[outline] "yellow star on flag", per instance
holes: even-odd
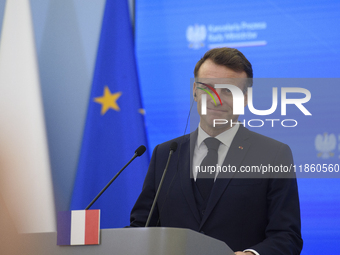
[[[102,104],[101,113],[101,115],[104,115],[110,108],[116,110],[116,111],[120,111],[120,109],[116,101],[120,97],[122,93],[121,92],[117,92],[112,94],[107,86],[104,87],[104,92],[103,96],[94,98],[94,100],[97,104],[98,103]]]
[[[138,110],[138,111],[140,114],[145,115],[145,109],[141,108],[139,109]]]

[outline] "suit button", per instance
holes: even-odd
[[[204,231],[200,231],[201,234],[205,234],[205,232]]]
[[[201,212],[203,216],[205,214],[205,210],[203,210]]]

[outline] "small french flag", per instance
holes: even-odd
[[[57,245],[90,245],[99,244],[100,222],[100,210],[74,210],[72,211],[68,211],[58,212],[57,223]]]

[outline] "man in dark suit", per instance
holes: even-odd
[[[171,142],[178,142],[178,148],[172,158],[160,193],[155,211],[151,219],[150,226],[176,227],[192,229],[225,242],[238,254],[257,255],[300,254],[302,247],[298,191],[294,173],[286,172],[281,175],[274,173],[268,173],[259,177],[259,173],[250,172],[244,173],[244,170],[262,166],[282,168],[293,166],[293,160],[290,148],[284,144],[272,139],[250,131],[241,125],[237,124],[238,116],[233,114],[233,98],[230,90],[223,88],[213,89],[214,84],[225,83],[225,79],[244,92],[244,106],[247,102],[246,86],[252,86],[253,73],[251,65],[241,52],[235,49],[222,48],[209,50],[195,66],[195,81],[193,93],[200,116],[200,123],[198,129],[192,133],[158,145],[154,150],[142,191],[131,213],[131,226],[144,227],[167,160]],[[205,96],[207,111],[202,113],[202,97],[207,93],[213,96]],[[224,119],[229,121],[222,125],[214,125],[214,119]],[[218,165],[226,170],[217,173],[211,169],[218,169]]]

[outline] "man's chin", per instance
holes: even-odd
[[[212,122],[209,126],[210,129],[221,130],[225,130],[230,128],[231,127],[230,124],[229,120],[227,123],[221,123],[225,121],[224,119],[220,119],[223,120],[219,122],[218,120],[217,122],[217,118],[215,123]]]
[[[238,123],[238,119],[234,119],[230,118],[229,119],[221,118],[215,118],[210,120],[209,121],[209,127],[219,129],[224,129],[233,127],[234,125]]]

